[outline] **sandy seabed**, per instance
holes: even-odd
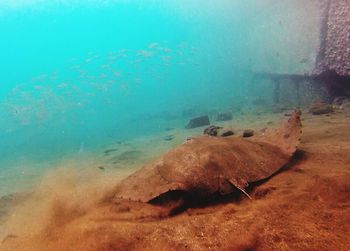
[[[110,175],[96,178],[94,173],[82,176],[63,171],[44,180],[35,191],[30,194],[13,208],[7,219],[0,223],[4,225],[0,241],[0,250],[37,251],[56,251],[149,250],[349,250],[350,241],[350,112],[342,110],[329,115],[315,116],[303,114],[303,135],[299,149],[291,163],[267,181],[251,188],[252,201],[244,197],[204,204],[194,208],[190,208],[175,216],[164,217],[160,208],[146,204],[121,205],[108,202],[109,193],[118,179]]]

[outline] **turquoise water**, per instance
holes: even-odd
[[[0,2],[0,85],[0,138],[0,171],[32,163],[43,163],[64,158],[84,151],[95,150],[112,143],[158,133],[169,128],[184,128],[189,118],[184,115],[189,109],[193,115],[210,114],[220,111],[232,110],[238,116],[240,108],[248,104],[248,100],[269,91],[251,87],[251,31],[257,20],[251,18],[265,10],[253,1],[177,1],[173,0],[165,1],[150,0],[126,1],[16,1]],[[2,173],[1,178],[6,179],[6,175]]]

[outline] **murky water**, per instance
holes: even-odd
[[[304,4],[304,8],[290,3],[282,4],[276,1],[257,3],[253,1],[201,1],[193,0],[184,2],[175,0],[167,1],[148,0],[136,1],[52,1],[16,0],[0,2],[0,51],[1,57],[0,70],[0,195],[30,189],[45,172],[70,160],[91,159],[90,165],[110,170],[139,166],[168,149],[179,144],[189,136],[202,133],[203,129],[184,130],[190,118],[207,114],[213,124],[218,114],[228,112],[234,115],[230,125],[257,120],[243,120],[248,116],[260,115],[270,111],[273,104],[274,83],[255,77],[256,72],[299,72],[309,68],[314,61],[318,30],[312,26],[319,18],[316,14],[302,23],[296,18],[309,16],[310,4]],[[288,109],[301,104],[296,101],[295,88],[292,86],[281,99]],[[293,7],[287,16],[283,14],[289,7]],[[300,31],[308,29],[307,36]],[[300,43],[307,44],[303,48]]]
[[[206,250],[211,248],[233,250],[278,249],[304,249],[307,244],[312,249],[347,246],[344,215],[347,192],[348,137],[347,126],[350,114],[349,19],[344,13],[350,13],[347,1],[291,0],[56,0],[0,0],[0,249],[10,250],[77,249],[101,250],[142,249],[157,244],[160,250],[180,249]],[[152,202],[166,200],[163,192],[183,196],[161,207],[136,202],[111,200],[119,181],[152,160],[195,136],[203,134],[204,130],[211,136],[228,136],[240,143],[232,156],[226,153],[221,161],[221,150],[197,145],[198,151],[193,148],[167,155],[171,167],[192,160],[199,162],[199,167],[222,169],[221,162],[228,170],[233,162],[240,168],[233,177],[198,175],[197,184],[181,186],[178,180],[171,186],[156,164],[152,170],[156,177],[151,183],[140,171],[134,184],[124,180],[127,192],[151,187]],[[245,200],[218,202],[216,196],[207,198],[208,205],[194,206],[181,215],[162,221],[169,213],[162,210],[189,199],[183,193],[195,191],[201,182],[198,176],[216,182],[210,192],[221,193],[242,192],[253,200],[249,203]],[[253,173],[268,169],[266,162],[256,148],[242,148],[242,137],[257,136],[249,141],[270,137],[266,144],[279,145],[267,155],[273,164],[279,148],[288,162],[287,166],[266,173],[257,180]],[[247,153],[262,160],[251,169],[248,158],[234,162],[229,157]],[[202,164],[203,149],[220,157]],[[260,181],[277,170],[278,174],[260,186]],[[284,117],[289,122],[277,133],[273,129],[278,128]],[[293,114],[295,108],[302,111],[303,131],[300,130],[299,111]],[[298,122],[295,128],[288,125],[294,119]],[[288,138],[297,140],[288,144]],[[152,184],[160,194],[153,192]],[[298,144],[299,150],[292,156]],[[183,191],[185,187],[194,191]]]

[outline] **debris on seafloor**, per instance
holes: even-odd
[[[205,129],[203,133],[205,135],[213,136],[226,137],[234,135],[234,131],[230,128],[226,128],[218,126],[212,125]]]
[[[220,130],[219,135],[221,137],[226,137],[233,136],[235,134],[233,130],[229,128],[222,128],[224,129]]]
[[[224,128],[222,127],[213,125],[211,126],[210,126],[204,130],[203,134],[206,135],[213,136],[217,136],[220,130]]]
[[[202,116],[191,119],[189,123],[187,124],[186,129],[190,129],[204,126],[210,125],[209,117],[206,115],[204,116]]]
[[[314,115],[319,115],[328,114],[334,112],[334,109],[332,105],[324,102],[319,102],[319,101],[311,104],[309,108],[309,112]]]
[[[251,183],[263,180],[271,176],[287,163],[295,152],[300,141],[301,131],[300,111],[295,111],[279,129],[269,131],[262,135],[249,139],[234,137],[227,138],[202,136],[193,138],[165,154],[158,159],[142,168],[119,183],[116,187],[113,198],[114,203],[121,203],[125,201],[129,201],[157,204],[169,209],[169,214],[184,206],[188,197],[197,199],[206,198],[216,194],[226,195],[236,191],[242,191],[246,196],[251,197],[245,190]]]
[[[244,138],[248,138],[254,136],[254,132],[255,134],[254,130],[248,129],[244,130],[242,137],[243,136]]]

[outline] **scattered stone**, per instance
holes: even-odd
[[[222,137],[226,137],[234,135],[234,134],[233,130],[229,128],[225,128],[213,125],[205,129],[203,133],[204,135],[215,136]]]
[[[267,124],[268,125],[272,125],[274,123],[272,121],[268,121]]]
[[[216,122],[217,121],[228,121],[233,119],[233,116],[231,112],[225,112],[223,113],[219,113],[217,116]]]
[[[333,106],[329,104],[322,102],[316,102],[310,105],[309,112],[314,115],[319,115],[328,114],[334,112]]]
[[[166,141],[170,141],[174,139],[175,137],[172,135],[168,135],[164,137],[165,142]]]
[[[222,131],[221,129],[219,136],[223,137],[227,137],[235,135],[234,134],[234,132],[232,130],[228,129],[223,129]]]
[[[254,130],[248,129],[243,132],[243,137],[247,138],[250,137],[254,136]]]
[[[214,136],[218,136],[219,131],[224,128],[222,127],[218,127],[220,126],[211,125],[213,126],[210,126],[204,130],[203,134],[205,135]]]
[[[105,167],[103,166],[98,166],[97,168],[101,170],[105,170]]]
[[[206,115],[204,116],[202,116],[191,119],[187,126],[186,125],[186,129],[190,129],[204,126],[209,125],[210,125],[209,117]]]

